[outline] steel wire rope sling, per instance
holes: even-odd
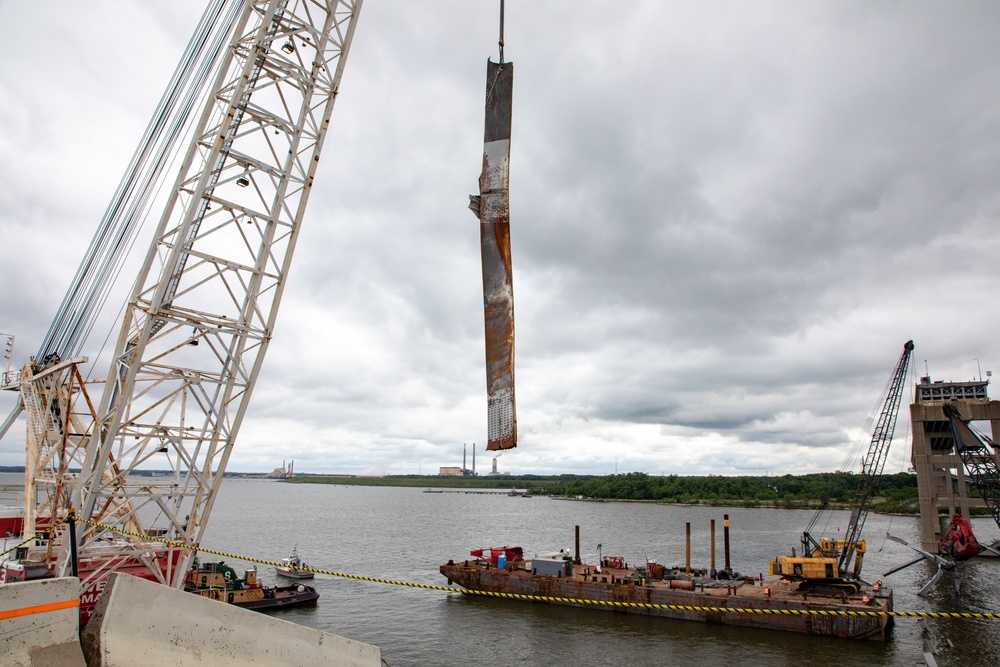
[[[311,567],[294,567],[298,570],[352,580],[393,585],[410,588],[509,599],[544,602],[555,602],[624,608],[675,610],[706,612],[776,615],[834,616],[919,618],[975,620],[1000,620],[1000,612],[940,612],[856,610],[792,609],[775,609],[744,607],[719,607],[599,600],[477,590],[358,575]],[[279,562],[227,552],[208,549],[195,545],[130,532],[117,527],[105,525],[76,516],[75,520],[99,528],[198,552],[274,567],[282,566]]]

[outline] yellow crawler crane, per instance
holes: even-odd
[[[804,555],[796,556],[793,549],[792,556],[779,556],[770,562],[770,573],[774,576],[780,576],[791,581],[801,581],[800,588],[824,588],[840,592],[856,592],[860,589],[859,580],[866,544],[863,539],[855,543],[850,543],[846,540],[824,539],[818,540],[818,545]],[[840,554],[853,551],[854,559],[852,570],[848,576],[840,567]]]
[[[876,495],[897,419],[908,366],[914,346],[911,339],[904,346],[903,351],[880,401],[882,408],[877,422],[873,430],[869,449],[863,461],[858,487],[845,539],[816,539],[810,533],[824,509],[817,511],[802,536],[802,556],[779,556],[770,562],[770,574],[791,581],[799,582],[799,589],[840,593],[857,593],[863,583],[860,577],[864,554],[866,550],[865,541],[860,538],[864,523]]]

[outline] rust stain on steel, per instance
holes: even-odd
[[[483,165],[479,181],[480,195],[471,197],[470,207],[480,219],[485,328],[488,405],[488,450],[501,450],[516,447],[517,439],[514,380],[514,327],[512,273],[509,220],[509,164],[513,71],[513,64],[488,62]]]

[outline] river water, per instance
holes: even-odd
[[[465,559],[472,548],[520,544],[527,555],[573,547],[575,524],[581,527],[581,555],[594,563],[599,542],[605,555],[623,555],[630,564],[648,558],[667,565],[684,564],[685,522],[692,523],[692,564],[707,567],[710,560],[710,520],[716,519],[717,566],[722,568],[723,513],[730,514],[732,568],[747,574],[766,571],[768,560],[797,546],[812,511],[672,506],[638,503],[610,503],[456,493],[423,493],[421,489],[298,484],[266,480],[226,479],[217,500],[203,547],[275,561],[287,556],[294,546],[313,567],[371,577],[447,586],[437,567],[449,559]],[[424,665],[765,665],[774,666],[921,665],[924,644],[920,627],[915,619],[898,619],[888,643],[838,640],[514,601],[497,600],[316,575],[313,585],[322,593],[317,607],[274,612],[282,619],[379,646],[386,663],[393,667]],[[962,596],[957,598],[948,572],[927,599],[914,594],[935,571],[929,563],[918,564],[884,579],[895,588],[895,610],[1000,612],[1000,560],[981,559],[961,565]],[[932,621],[927,624],[939,648],[937,664],[970,667],[1000,664],[1000,620]],[[918,545],[918,519],[871,514],[864,530],[869,545],[863,572],[871,580],[915,555],[907,547],[885,539],[887,532]],[[981,539],[996,539],[998,531],[992,520],[976,520],[973,525]],[[847,523],[847,512],[832,512],[828,535]],[[271,568],[260,567],[266,585],[279,581]]]
[[[272,561],[287,557],[293,547],[314,567],[357,575],[447,586],[437,567],[450,559],[465,559],[473,548],[520,544],[527,555],[573,547],[575,525],[581,526],[581,556],[595,563],[600,542],[605,555],[623,555],[630,564],[649,558],[669,566],[684,564],[685,522],[692,523],[692,565],[710,565],[710,521],[716,520],[717,567],[723,567],[723,514],[730,515],[732,568],[748,575],[766,571],[769,558],[789,553],[812,516],[812,511],[675,506],[638,503],[572,501],[494,494],[424,493],[418,488],[364,487],[283,483],[275,480],[225,479],[203,543],[205,548]],[[390,667],[416,666],[655,665],[767,665],[773,667],[915,666],[922,663],[923,637],[916,619],[898,619],[888,643],[841,640],[462,595],[317,575],[312,584],[322,593],[317,607],[276,611],[275,617],[378,646]],[[1000,612],[1000,559],[978,559],[961,565],[962,596],[956,597],[950,572],[927,599],[914,594],[935,572],[926,561],[883,579],[894,588],[896,611],[943,611]],[[927,626],[939,649],[935,660],[943,667],[1000,666],[1000,620],[928,621]],[[918,519],[871,514],[864,529],[868,545],[863,574],[869,581],[912,559],[913,551],[884,537],[888,533],[918,545]],[[835,536],[848,520],[848,512],[831,512],[825,532],[821,521],[814,533]],[[991,519],[977,519],[972,523],[980,540],[993,541],[1000,533]],[[266,585],[289,583],[261,565],[260,578]],[[0,474],[0,483],[20,484],[21,475]],[[252,564],[225,559],[239,571]],[[219,559],[203,553],[204,561]]]

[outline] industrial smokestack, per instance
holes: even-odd
[[[467,444],[463,443],[463,474],[466,469],[467,467]]]
[[[473,443],[472,460],[472,470],[474,474],[475,472],[475,458],[476,450],[475,443]]]

